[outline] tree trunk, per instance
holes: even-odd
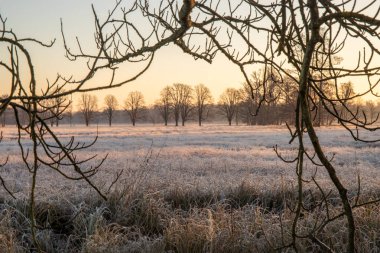
[[[175,126],[178,126],[179,120],[179,116],[175,116]]]
[[[6,123],[6,119],[5,115],[6,111],[4,111],[2,117],[2,127],[5,127]]]
[[[353,253],[355,252],[355,223],[351,206],[347,193],[347,189],[345,188],[336,174],[335,168],[327,158],[322,149],[315,131],[312,122],[309,110],[308,97],[308,78],[311,59],[319,38],[319,30],[320,28],[318,22],[319,15],[316,0],[309,1],[311,13],[311,37],[306,48],[300,78],[300,85],[299,98],[302,115],[302,119],[305,125],[307,132],[316,154],[320,161],[327,171],[330,178],[338,191],[341,200],[348,225],[348,232],[347,239],[348,243],[346,252]]]
[[[199,108],[198,111],[198,121],[200,127],[202,124],[202,109]]]

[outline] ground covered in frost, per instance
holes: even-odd
[[[226,187],[240,184],[243,180],[269,187],[277,186],[281,183],[293,183],[295,176],[295,165],[285,163],[279,160],[272,148],[277,145],[280,153],[290,160],[296,155],[296,143],[289,144],[289,133],[285,127],[277,126],[235,126],[215,125],[176,127],[153,126],[149,125],[132,127],[128,125],[102,126],[97,127],[69,126],[64,125],[54,129],[64,142],[75,136],[76,141],[90,143],[98,134],[98,140],[91,148],[79,153],[83,157],[88,157],[98,153],[99,159],[108,153],[108,157],[97,176],[93,179],[101,185],[106,185],[112,181],[115,174],[121,170],[130,171],[140,167],[144,167],[145,184],[154,184],[160,189],[185,185],[212,188]],[[380,179],[378,175],[380,167],[380,144],[369,144],[354,141],[346,130],[336,127],[323,127],[318,130],[320,141],[329,157],[334,156],[333,163],[346,184],[355,187],[358,173],[367,187],[379,185]],[[0,152],[4,158],[9,154],[9,163],[1,170],[1,175],[5,178],[11,188],[19,194],[23,194],[28,188],[30,177],[21,160],[17,140],[16,130],[12,127],[2,128],[3,134],[3,140],[0,144]],[[39,175],[39,189],[43,194],[65,192],[69,189],[77,193],[88,187],[84,184],[68,182],[60,177],[56,172],[42,169]],[[317,177],[322,181],[327,181],[323,168],[318,168]],[[315,171],[316,167],[308,162],[306,175],[312,175]],[[367,133],[368,139],[380,138],[380,134]]]
[[[87,166],[92,166],[106,156],[106,160],[99,171],[91,180],[107,196],[107,200],[102,199],[86,182],[65,180],[59,173],[42,166],[38,169],[37,177],[35,218],[36,222],[36,238],[41,249],[45,252],[182,252],[194,253],[203,252],[273,252],[292,241],[291,237],[297,193],[295,164],[282,162],[273,150],[276,146],[283,157],[292,161],[297,153],[297,142],[289,144],[290,136],[285,126],[261,126],[191,125],[183,127],[142,125],[134,127],[128,125],[100,126],[62,126],[52,128],[65,144],[74,137],[77,142],[90,143],[97,137],[96,143],[89,148],[77,153],[78,158],[84,159],[97,155]],[[31,175],[22,161],[17,140],[17,130],[10,126],[1,129],[3,137],[0,147],[0,163],[8,158],[8,163],[0,169],[0,173],[6,184],[17,198],[12,200],[4,190],[0,188],[0,248],[8,252],[31,252],[36,249],[31,236],[29,198]],[[355,142],[348,132],[338,126],[317,128],[319,139],[326,154],[330,158],[344,184],[349,190],[350,201],[359,203],[379,198],[380,144]],[[304,211],[296,226],[297,233],[304,234],[312,232],[331,249],[340,252],[345,250],[347,229],[344,217],[335,219],[316,233],[311,229],[334,215],[339,215],[342,211],[341,203],[324,169],[306,161],[304,172]],[[375,204],[354,209],[357,231],[356,236],[358,252],[380,252],[380,235],[379,204]],[[324,252],[321,248],[307,237],[295,241],[298,252]],[[380,133],[360,133],[361,138],[380,139]],[[32,147],[26,135],[21,140],[25,148]],[[313,156],[310,142],[306,140],[307,151]],[[76,175],[72,168],[62,168],[67,172]],[[360,178],[360,198],[358,198],[358,178]],[[324,190],[327,197],[323,200],[320,189]],[[292,252],[295,250],[284,248],[284,252]]]

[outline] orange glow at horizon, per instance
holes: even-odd
[[[86,62],[71,62],[64,57],[64,51],[60,29],[60,18],[62,18],[66,38],[73,50],[77,46],[75,36],[77,36],[86,49],[95,47],[93,34],[94,28],[91,6],[92,2],[99,13],[105,13],[114,6],[114,1],[92,0],[84,0],[80,1],[70,0],[59,2],[48,0],[39,0],[31,1],[21,0],[17,1],[11,0],[2,0],[2,6],[0,13],[7,21],[7,26],[13,30],[20,37],[32,37],[48,43],[55,38],[57,43],[51,48],[47,49],[31,43],[26,46],[31,50],[32,58],[35,66],[37,81],[43,88],[47,78],[51,81],[55,79],[57,72],[66,77],[74,76],[74,78],[82,77],[86,69]],[[239,69],[223,56],[217,56],[212,65],[200,60],[195,60],[175,46],[169,46],[161,49],[157,52],[151,67],[145,74],[136,80],[119,88],[94,92],[98,96],[99,104],[102,105],[106,95],[111,94],[116,96],[121,105],[128,93],[135,90],[140,91],[144,94],[146,104],[153,104],[155,100],[159,98],[159,94],[162,88],[173,83],[183,83],[193,86],[202,83],[211,89],[215,103],[223,91],[228,87],[241,88],[244,78]],[[118,74],[118,79],[125,79],[138,72],[140,66],[135,66],[123,64]],[[95,82],[103,85],[109,82],[109,76],[105,75],[97,78]],[[356,56],[347,51],[343,58],[347,62],[353,61]],[[356,89],[360,90],[362,79],[351,78]],[[0,77],[0,83],[5,81]],[[74,108],[78,105],[74,101]],[[41,13],[41,7],[45,10]],[[251,66],[252,70],[257,66]],[[77,100],[76,95],[72,99]]]

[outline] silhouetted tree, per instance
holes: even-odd
[[[290,125],[294,125],[295,114],[294,107],[296,106],[297,100],[297,89],[298,87],[296,82],[292,79],[286,76],[284,76],[279,87],[281,90],[279,97],[279,111],[278,115],[279,119],[279,124],[286,123]]]
[[[63,114],[61,113],[62,109],[68,107],[69,103],[71,103],[67,100],[66,96],[57,96],[57,97],[50,99],[45,100],[40,103],[40,105],[42,108],[42,110],[46,109],[46,113],[45,114],[49,120],[50,122],[51,127],[55,125],[55,126],[59,127],[59,121],[62,120]],[[64,90],[60,90],[60,94],[64,92]]]
[[[196,105],[198,117],[198,123],[200,127],[202,125],[202,121],[207,118],[208,114],[208,105],[212,103],[212,97],[211,92],[208,87],[202,84],[198,84],[200,85],[195,86],[194,90],[195,92]]]
[[[69,125],[72,126],[73,116],[74,112],[73,111],[73,105],[72,101],[68,102],[70,103],[67,108],[65,112],[65,117],[67,117],[69,121]]]
[[[255,125],[258,123],[258,119],[261,115],[257,115],[257,110],[261,107],[260,102],[261,104],[260,97],[261,93],[260,89],[262,80],[260,76],[262,74],[258,71],[254,71],[251,75],[251,77],[250,82],[244,82],[243,85],[243,91],[241,99],[242,99],[242,111],[245,116],[244,117],[248,125]]]
[[[353,97],[354,98],[356,94],[354,90],[353,85],[351,81],[344,83],[340,85],[338,94],[337,94],[340,104],[340,118],[344,120],[348,120],[348,119],[353,116],[351,114],[352,108],[354,105]]]
[[[3,114],[2,112],[1,119],[1,126],[4,127],[6,126],[6,110]]]
[[[175,121],[175,125],[178,126],[179,118],[181,117],[182,122],[182,126],[184,126],[190,115],[190,113],[194,107],[193,108],[192,101],[193,97],[192,96],[192,88],[188,85],[179,83],[175,83],[171,88],[171,93],[170,91],[171,96],[173,112]]]
[[[172,104],[171,87],[169,86],[167,86],[162,89],[160,93],[160,98],[156,101],[155,106],[158,110],[164,122],[164,125],[167,126],[168,124],[170,113]]]
[[[285,93],[289,85],[289,78],[283,77],[277,72],[272,69],[264,68],[263,70],[255,71],[252,74],[249,82],[245,82],[242,91],[242,104],[243,112],[247,121],[251,124],[258,124],[262,125],[271,124],[279,124],[281,123],[283,104],[286,99]],[[284,95],[285,100],[281,99]],[[258,113],[259,109],[261,113]]]
[[[7,111],[4,107],[4,111],[2,112],[0,112],[1,120],[1,126],[4,127],[6,126],[6,115]],[[5,94],[6,95],[3,95],[2,94],[1,99],[5,99],[9,96]]]
[[[375,110],[377,109],[375,103],[371,100],[367,100],[365,103],[365,108],[367,113],[369,117],[369,121],[372,122],[377,121],[378,119],[379,113]]]
[[[154,125],[155,125],[159,122],[161,122],[162,117],[161,112],[158,107],[156,103],[155,105],[150,106],[146,108],[146,112],[145,114],[147,119]]]
[[[80,95],[79,108],[83,116],[85,123],[86,126],[89,126],[90,123],[93,118],[98,106],[97,103],[97,97],[94,95],[88,93],[84,93]]]
[[[113,95],[107,95],[104,100],[105,106],[105,110],[104,110],[107,116],[109,126],[112,126],[112,122],[115,110],[116,110],[118,106],[118,102],[115,96]]]
[[[238,107],[241,100],[241,94],[239,90],[234,88],[227,88],[221,95],[219,100],[219,104],[223,113],[226,117],[228,121],[228,124],[231,126],[233,118],[237,112],[237,107]]]
[[[133,126],[135,126],[136,122],[137,118],[138,120],[139,115],[143,108],[145,103],[144,100],[143,94],[141,92],[137,91],[132,91],[134,92],[130,92],[124,102],[124,108],[127,112],[129,116]]]
[[[69,102],[67,98],[67,96],[58,96],[52,99],[52,101],[53,107],[52,105],[53,115],[55,115],[55,126],[59,127],[59,121],[62,120],[63,116],[64,115],[60,113],[62,110],[62,108],[66,108],[68,106]],[[63,90],[59,91],[62,93],[65,91]]]

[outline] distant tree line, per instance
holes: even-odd
[[[175,83],[162,89],[157,100],[151,105],[146,105],[143,94],[138,91],[131,91],[121,104],[114,95],[107,95],[104,100],[104,106],[100,108],[97,96],[89,93],[82,93],[78,101],[62,97],[46,100],[42,103],[41,107],[46,107],[46,110],[40,110],[49,121],[51,126],[58,126],[60,122],[67,124],[102,124],[107,123],[110,127],[114,123],[131,123],[134,127],[137,122],[168,125],[172,122],[175,126],[184,125],[189,121],[197,122],[200,127],[204,121],[213,122],[226,122],[230,125],[234,124],[259,125],[269,125],[294,124],[294,107],[297,101],[297,84],[289,78],[272,73],[262,73],[262,71],[254,71],[251,76],[250,80],[252,87],[245,82],[240,89],[234,88],[226,88],[216,103],[209,88],[203,84],[192,86],[181,83]],[[380,110],[380,104],[373,101],[351,100],[347,100],[348,102],[339,108],[342,119],[349,118],[348,110],[354,110],[360,106],[368,119],[366,120],[377,121]],[[332,109],[327,107],[315,96],[310,109],[313,113],[313,121],[315,126],[330,125],[337,123],[328,111]],[[355,96],[355,91],[351,82],[340,84],[338,95],[341,100]],[[319,85],[324,93],[334,95],[336,87],[332,82],[325,82]],[[10,111],[1,115],[1,126],[15,123]],[[64,108],[65,114],[58,114]]]

